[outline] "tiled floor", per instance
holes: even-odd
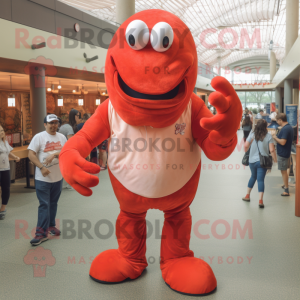
[[[274,170],[266,178],[265,209],[259,209],[257,187],[255,185],[250,204],[241,200],[245,193],[250,174],[249,168],[244,168],[241,164],[243,153],[237,149],[226,161],[219,163],[211,162],[204,156],[202,161],[203,167],[197,195],[191,207],[193,219],[191,239],[191,247],[197,257],[202,257],[211,265],[218,281],[218,288],[216,292],[205,299],[269,299],[300,299],[300,219],[294,216],[295,199],[293,188],[290,197],[281,197],[281,178],[279,172]],[[101,225],[101,235],[108,235],[107,238],[99,238],[96,223],[103,218],[114,225],[119,211],[119,206],[112,190],[107,171],[100,174],[100,183],[95,189],[92,197],[86,198],[73,191],[64,190],[60,199],[57,217],[63,232],[61,239],[51,239],[40,246],[51,251],[45,252],[48,265],[40,269],[24,262],[32,249],[29,241],[37,220],[38,201],[34,190],[23,189],[24,182],[19,181],[13,186],[6,219],[0,223],[0,299],[190,299],[190,297],[181,295],[168,288],[162,279],[159,267],[160,240],[156,236],[154,231],[147,241],[147,256],[149,265],[141,277],[134,281],[116,285],[102,285],[91,280],[88,275],[91,259],[104,250],[118,247],[114,234],[110,235],[108,229]],[[148,212],[147,219],[160,230],[163,222],[163,212],[152,210]],[[91,226],[89,238],[80,235],[81,222]],[[248,230],[243,238],[239,233],[234,238],[237,223],[242,229],[248,223]],[[215,232],[213,228],[215,222],[228,224],[228,236],[222,239],[218,235],[224,235],[226,226],[219,224]],[[210,224],[197,227],[198,220],[208,219]],[[201,239],[197,232],[210,235],[208,239]],[[68,230],[66,226],[73,226],[73,234]],[[238,131],[241,139],[242,132]]]

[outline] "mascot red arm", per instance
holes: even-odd
[[[201,148],[211,160],[223,160],[231,154],[237,142],[236,134],[242,114],[242,107],[234,90],[227,80],[219,76],[212,80],[212,85],[217,91],[210,96],[210,103],[216,107],[218,114],[214,117],[202,101],[193,92],[196,83],[198,66],[195,42],[187,26],[176,15],[160,10],[148,10],[135,14],[122,24],[114,36],[107,54],[105,69],[105,80],[110,98],[99,106],[95,113],[86,123],[82,130],[67,142],[60,155],[60,166],[64,179],[83,195],[89,196],[93,193],[90,188],[98,184],[98,177],[89,174],[101,171],[97,165],[88,162],[84,159],[93,148],[109,137],[108,170],[113,189],[120,206],[120,213],[116,222],[116,232],[119,248],[103,251],[93,260],[90,270],[90,278],[101,283],[117,283],[138,278],[147,266],[146,251],[146,214],[149,209],[158,209],[164,212],[165,221],[162,232],[160,266],[163,279],[172,290],[189,295],[206,295],[215,291],[217,284],[213,271],[206,262],[195,257],[189,246],[192,221],[189,207],[195,197],[200,176],[201,162]]]

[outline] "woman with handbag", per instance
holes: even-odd
[[[277,159],[274,145],[274,141],[270,133],[268,133],[266,120],[261,119],[258,120],[254,130],[249,135],[244,146],[245,152],[247,152],[250,146],[249,162],[249,166],[251,170],[251,177],[248,183],[247,194],[243,199],[245,201],[250,201],[250,194],[253,187],[257,179],[258,185],[258,190],[260,199],[259,202],[259,207],[264,208],[263,200],[264,188],[264,181],[267,170],[272,168],[272,157],[274,162],[277,162]],[[271,155],[270,157],[269,152]]]

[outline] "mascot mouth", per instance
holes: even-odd
[[[114,85],[119,94],[124,98],[130,98],[134,99],[155,101],[164,100],[180,101],[187,96],[187,80],[186,75],[189,71],[190,67],[188,67],[183,76],[181,81],[173,88],[169,91],[165,93],[161,94],[148,94],[139,92],[133,89],[129,86],[124,81],[119,73],[114,60],[112,56],[111,58],[112,63],[115,69],[114,74]]]
[[[180,86],[182,82],[170,91],[166,93],[154,95],[141,93],[136,91],[131,88],[124,82],[119,73],[118,74],[118,80],[120,88],[122,89],[125,94],[133,98],[148,100],[166,100],[175,98],[178,94]]]

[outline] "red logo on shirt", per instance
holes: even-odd
[[[61,150],[62,148],[61,143],[60,141],[55,143],[56,142],[51,142],[47,141],[46,144],[44,151],[45,152],[47,152],[55,150]]]
[[[180,124],[176,124],[175,127],[175,134],[177,135],[179,133],[182,135],[184,135],[185,132],[184,131],[186,127],[186,124],[184,123]]]

